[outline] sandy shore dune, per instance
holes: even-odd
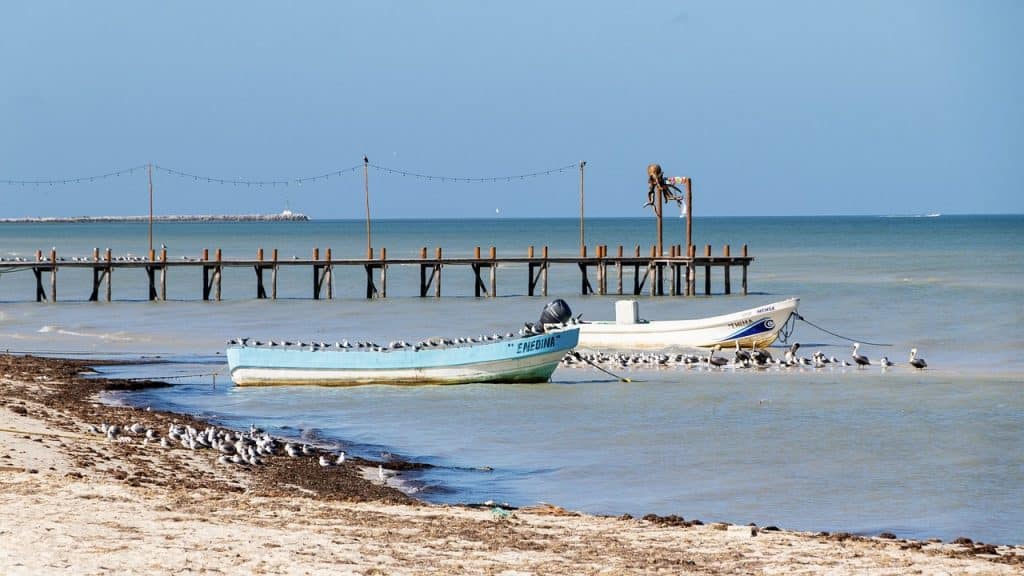
[[[216,451],[161,447],[155,441],[142,445],[142,435],[124,434],[125,441],[113,441],[88,430],[104,421],[126,427],[136,421],[164,433],[169,422],[204,426],[188,416],[96,404],[94,394],[117,383],[103,380],[85,381],[75,376],[84,366],[75,362],[0,355],[0,574],[76,573],[373,574],[471,573],[476,574],[623,574],[1024,574],[1024,548],[970,543],[923,542],[833,534],[801,533],[764,527],[692,524],[679,518],[612,518],[575,514],[551,505],[525,509],[425,505],[363,476],[369,462],[349,458],[343,465],[321,468],[314,458],[271,457],[264,466],[219,465]]]

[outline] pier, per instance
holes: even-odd
[[[447,282],[472,282],[474,297],[495,297],[499,294],[498,271],[502,267],[524,269],[526,273],[513,285],[508,273],[503,275],[502,295],[547,296],[550,274],[578,274],[580,295],[609,295],[696,296],[699,276],[703,277],[703,295],[712,295],[713,276],[721,271],[722,293],[732,294],[732,269],[737,268],[740,274],[740,293],[748,294],[748,268],[753,261],[745,244],[738,255],[732,255],[730,245],[723,246],[720,255],[712,256],[712,245],[705,245],[701,256],[692,244],[687,251],[680,245],[669,246],[667,255],[655,246],[644,252],[638,244],[628,251],[621,246],[610,252],[605,244],[593,247],[581,246],[579,256],[557,256],[549,254],[549,248],[529,246],[521,256],[499,256],[494,246],[484,252],[476,246],[471,257],[447,257],[441,248],[421,248],[418,257],[391,258],[384,247],[375,253],[371,247],[362,258],[335,258],[331,249],[312,248],[310,258],[281,259],[276,248],[267,252],[258,248],[253,259],[223,258],[221,250],[204,249],[200,256],[169,259],[166,250],[150,251],[148,257],[114,257],[109,249],[102,253],[95,248],[91,257],[66,259],[59,256],[56,249],[47,252],[37,251],[34,259],[0,260],[0,275],[31,271],[35,278],[35,302],[58,302],[58,272],[62,269],[85,269],[93,271],[91,286],[74,287],[90,301],[112,301],[114,270],[146,274],[149,301],[166,300],[167,284],[175,269],[202,269],[202,283],[197,293],[204,300],[220,301],[223,297],[222,280],[225,268],[251,268],[254,272],[254,294],[257,299],[277,299],[278,274],[284,268],[304,268],[311,273],[310,296],[313,300],[334,299],[335,274],[359,274],[365,289],[360,295],[368,299],[387,298],[389,266],[413,266],[419,268],[419,297],[442,297],[442,271]],[[61,286],[62,296],[70,288]]]

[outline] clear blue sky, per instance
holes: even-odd
[[[1024,213],[1024,1],[968,0],[721,2],[385,2],[36,1],[0,4],[0,179],[44,179],[87,176],[151,162],[197,175],[262,180],[308,177],[360,164],[365,153],[375,165],[444,177],[492,177],[535,172],[586,161],[587,216],[645,216],[646,164],[659,161],[669,174],[694,177],[696,215]],[[427,181],[370,171],[373,217],[486,217],[579,216],[578,173],[573,171],[510,183],[458,183]],[[157,214],[278,212],[286,206],[318,218],[360,218],[364,215],[362,170],[323,181],[272,187],[218,185],[156,173]],[[149,212],[145,174],[140,172],[89,184],[28,186],[0,184],[3,217],[58,215],[143,215]]]

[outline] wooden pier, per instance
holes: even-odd
[[[748,268],[753,260],[744,244],[738,256],[733,256],[729,245],[724,245],[720,256],[712,256],[712,247],[707,244],[699,257],[693,245],[686,255],[680,245],[670,246],[668,255],[660,254],[656,245],[642,255],[639,244],[628,254],[621,245],[611,254],[603,244],[590,251],[585,245],[578,256],[551,256],[547,246],[537,250],[531,245],[524,256],[499,256],[494,246],[485,254],[476,246],[472,257],[445,257],[440,247],[429,253],[426,247],[421,248],[419,258],[389,258],[384,247],[376,254],[371,247],[364,258],[335,259],[329,247],[323,254],[315,247],[309,259],[280,259],[276,248],[266,255],[261,247],[253,259],[223,259],[221,250],[204,249],[200,257],[169,260],[165,249],[157,253],[150,251],[148,258],[114,258],[109,249],[102,254],[95,248],[92,257],[68,260],[60,258],[55,249],[46,254],[38,250],[34,261],[0,261],[0,273],[13,273],[30,269],[35,277],[35,301],[57,302],[59,269],[92,269],[92,285],[88,301],[112,300],[113,272],[142,269],[148,278],[148,300],[166,300],[168,275],[171,269],[202,268],[201,296],[203,300],[221,301],[223,269],[228,268],[252,268],[255,273],[255,298],[276,300],[279,271],[285,267],[305,267],[312,271],[311,296],[314,300],[334,298],[335,269],[362,268],[365,274],[365,298],[387,298],[389,266],[419,266],[419,297],[442,297],[442,270],[461,268],[471,273],[451,272],[445,275],[459,274],[457,281],[472,281],[476,298],[498,296],[498,268],[506,266],[526,267],[525,294],[529,296],[548,296],[549,276],[555,268],[566,268],[579,274],[581,295],[623,294],[661,296],[691,296],[697,294],[697,275],[703,275],[703,294],[711,296],[713,269],[722,269],[723,294],[732,294],[732,268],[740,268],[740,292],[746,295],[748,287]],[[623,285],[627,274],[631,279],[631,285]],[[269,293],[266,284],[268,271],[269,275]]]

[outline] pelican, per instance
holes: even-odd
[[[870,365],[869,359],[865,356],[858,353],[860,343],[854,343],[853,348],[851,355],[855,363],[859,366],[865,366]]]
[[[736,340],[735,344],[736,346],[734,357],[734,363],[747,367],[751,364],[752,360],[750,352],[743,350],[740,346],[739,340]]]
[[[720,367],[725,365],[729,362],[727,359],[720,357],[714,356],[714,353],[721,350],[721,345],[716,344],[709,353],[708,360],[707,360],[710,366]]]
[[[917,350],[918,349],[914,348],[910,350],[909,364],[917,369],[922,369],[928,366],[926,362],[923,358],[917,358]]]
[[[796,353],[800,346],[799,342],[794,342],[786,352],[784,356],[785,362],[783,363],[787,366],[794,366],[800,364],[800,360]]]

